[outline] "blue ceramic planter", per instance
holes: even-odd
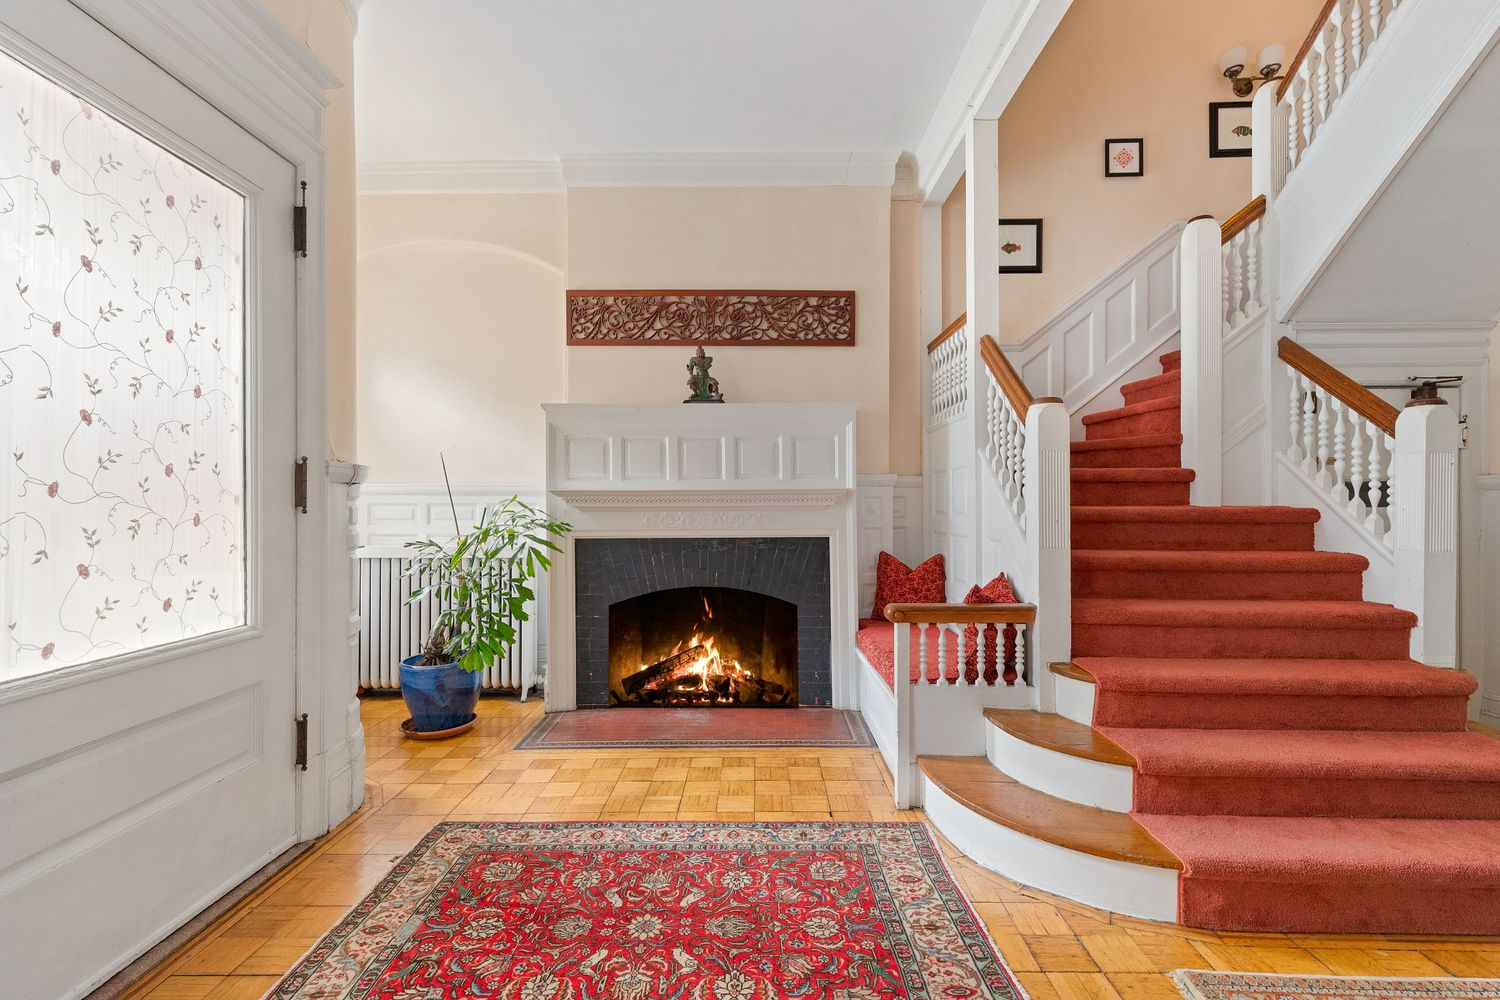
[[[422,656],[416,655],[403,660],[400,667],[401,692],[412,719],[412,728],[418,732],[436,732],[454,728],[469,722],[474,717],[480,691],[482,671],[465,671],[457,662],[426,667],[418,665]]]

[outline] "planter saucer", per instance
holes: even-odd
[[[439,740],[457,736],[470,730],[477,719],[477,713],[458,726],[442,730],[425,732],[417,731],[412,728],[413,719],[409,718],[402,721],[400,725],[401,732],[404,737],[416,740]]]

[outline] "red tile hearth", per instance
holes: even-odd
[[[948,997],[963,1000],[1016,1000],[1023,995],[946,868],[926,827],[916,823],[775,823],[705,824],[677,823],[440,823],[269,995],[269,1000],[456,1000],[477,997],[553,1000],[677,997],[722,1000]]]
[[[517,750],[704,747],[818,747],[859,748],[874,746],[859,712],[816,708],[777,709],[755,708],[649,708],[617,707],[604,710],[583,710],[548,715],[518,743]]]

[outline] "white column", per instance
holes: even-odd
[[[1223,262],[1219,223],[1210,217],[1188,222],[1181,241],[1181,424],[1183,436],[1182,463],[1197,474],[1190,488],[1191,503],[1202,506],[1217,506],[1222,499],[1222,442]]]
[[[1432,402],[1413,401],[1398,416],[1392,467],[1394,605],[1417,614],[1419,621],[1411,639],[1411,657],[1430,666],[1456,666],[1458,423],[1451,407],[1441,400]]]
[[[997,568],[984,565],[983,493],[980,472],[983,468],[982,455],[987,442],[986,409],[987,372],[978,351],[981,336],[997,336],[999,315],[998,180],[998,122],[994,119],[973,118],[967,123],[965,153],[966,185],[966,308],[969,337],[970,409],[972,432],[971,446],[976,457],[971,508],[974,512],[971,559],[976,581],[983,582]]]
[[[913,686],[910,682],[911,646],[911,626],[904,622],[892,624],[894,638],[893,689],[895,697],[895,738],[894,759],[891,763],[894,803],[897,808],[904,809],[917,805],[916,790],[916,759],[914,733]]]
[[[1266,197],[1269,206],[1284,183],[1288,165],[1286,107],[1276,100],[1277,87],[1269,84],[1261,87],[1252,100],[1252,134],[1251,195]]]
[[[1036,582],[1033,593],[1025,598],[1038,607],[1034,632],[1028,637],[1033,663],[1031,682],[1037,691],[1041,711],[1055,711],[1055,690],[1049,664],[1071,659],[1071,577],[1070,422],[1065,405],[1054,397],[1044,397],[1034,402],[1027,412],[1024,472],[1027,565],[1025,578]]]

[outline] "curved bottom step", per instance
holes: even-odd
[[[985,758],[922,758],[920,762],[922,801],[930,822],[961,851],[982,866],[1014,880],[1086,904],[1135,917],[1170,922],[1176,921],[1180,862],[1129,816],[1064,801],[1019,784],[993,768]]]

